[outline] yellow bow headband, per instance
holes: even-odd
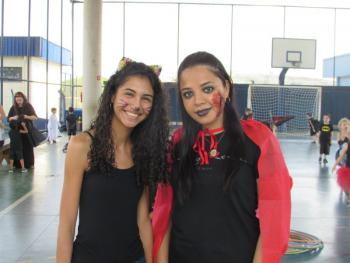
[[[117,70],[118,71],[122,70],[128,63],[134,62],[136,62],[131,59],[126,57],[123,57],[119,62]],[[159,76],[161,72],[162,68],[160,65],[148,65],[154,72],[157,76]]]

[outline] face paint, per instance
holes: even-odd
[[[125,101],[123,99],[119,99],[121,100],[118,100],[116,106],[124,108],[128,106],[129,104]]]
[[[219,92],[215,92],[213,95],[212,100],[212,105],[213,105],[216,110],[217,108],[218,115],[220,115],[223,109],[224,102],[223,104],[224,99],[223,98]]]
[[[144,107],[144,112],[147,114],[149,114],[152,108],[152,106],[150,106],[145,108]]]

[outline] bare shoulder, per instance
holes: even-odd
[[[72,150],[77,150],[81,151],[85,149],[89,149],[90,148],[91,140],[90,136],[86,133],[81,133],[75,136],[72,136],[69,142],[69,148]]]
[[[86,133],[84,132],[74,136],[72,136],[69,142],[68,147],[66,159],[74,163],[75,162],[79,162],[77,163],[83,164],[84,168],[87,168],[88,164],[88,154],[90,150],[90,146],[92,141],[90,136]]]

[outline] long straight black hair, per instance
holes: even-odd
[[[195,164],[195,154],[192,148],[195,142],[196,135],[203,128],[200,124],[193,120],[185,110],[182,97],[180,93],[180,86],[181,75],[184,70],[199,65],[207,66],[208,70],[212,72],[222,81],[223,85],[228,86],[230,99],[225,102],[223,114],[224,114],[224,123],[225,135],[228,139],[230,144],[229,149],[229,153],[230,157],[228,167],[225,173],[225,178],[223,190],[227,190],[231,182],[239,167],[235,164],[240,160],[245,159],[244,134],[241,126],[239,117],[235,108],[235,98],[232,81],[221,62],[212,54],[205,52],[196,52],[186,57],[182,62],[179,67],[177,76],[178,80],[178,88],[179,100],[182,114],[183,128],[181,140],[174,146],[173,157],[176,163],[173,172],[173,179],[177,185],[177,196],[182,204],[190,195],[194,177],[196,173]]]

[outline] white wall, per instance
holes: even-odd
[[[30,57],[30,80],[32,81],[30,84],[30,93],[29,100],[33,106],[38,116],[42,118],[46,118],[46,60],[36,57]],[[60,88],[60,68],[59,64],[49,62],[48,81],[49,82],[48,89],[48,116],[50,116],[50,111],[52,107],[57,107],[57,116],[59,116],[59,94],[58,92]],[[6,115],[13,104],[11,90],[15,93],[20,91],[27,95],[27,82],[25,81],[4,81],[4,95],[3,102],[4,108]],[[4,67],[22,67],[22,79],[27,80],[27,57],[4,57]]]

